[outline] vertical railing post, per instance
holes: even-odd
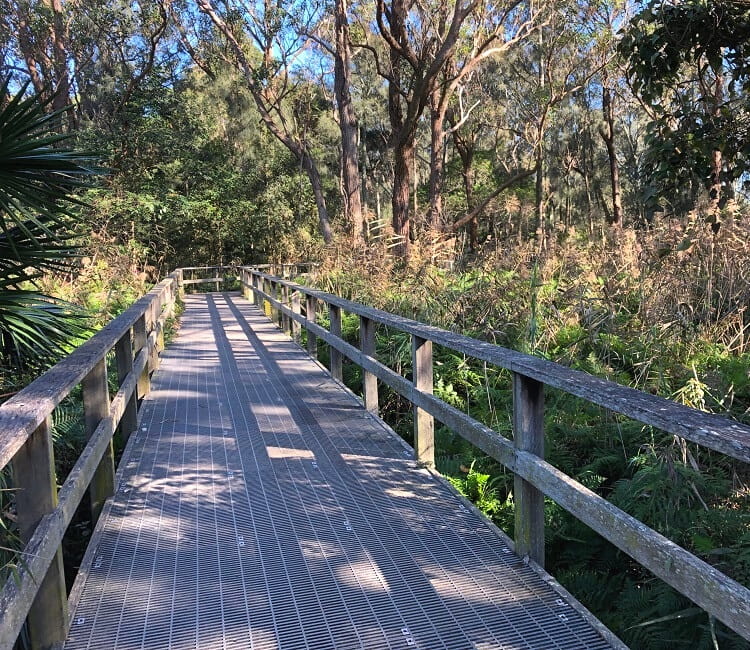
[[[184,290],[184,273],[181,268],[176,270],[178,275],[177,280],[177,293],[180,299],[184,298],[185,293]]]
[[[133,369],[133,344],[131,338],[131,330],[130,329],[120,338],[115,347],[115,353],[118,377],[118,381],[121,385],[124,380]],[[123,442],[127,442],[129,436],[137,429],[137,390],[134,391],[125,408],[118,428]]]
[[[291,297],[291,304],[292,312],[297,316],[301,316],[301,303],[299,291],[293,289]],[[292,337],[295,342],[299,344],[301,341],[301,326],[299,322],[293,319],[290,319],[291,323]]]
[[[271,281],[272,291],[272,295],[276,303],[279,304],[281,301],[281,297],[280,286],[278,282],[274,280]],[[277,327],[282,328],[283,324],[282,319],[282,312],[278,307],[274,307],[274,321]]]
[[[153,329],[156,333],[156,344],[152,351],[152,364],[151,366],[153,371],[157,370],[160,364],[160,353],[165,348],[164,339],[163,326],[159,321],[161,317],[163,304],[161,295],[157,295],[152,303],[152,307],[153,311],[152,316],[152,321]]]
[[[544,458],[544,392],[542,383],[520,374],[513,372],[513,419],[514,445],[517,450],[531,453],[541,458]],[[527,556],[543,567],[545,550],[544,543],[544,494],[516,474],[514,482],[515,524],[515,548],[518,555],[522,557]]]
[[[306,319],[311,323],[316,324],[316,313],[317,299],[310,295],[306,295]],[[309,355],[315,359],[317,356],[317,336],[309,330],[307,332],[307,350]]]
[[[433,394],[433,374],[432,341],[412,334],[412,350],[413,384],[416,389],[429,394]],[[435,458],[434,429],[434,420],[432,416],[421,408],[414,406],[414,447],[418,464],[426,466],[434,466]]]
[[[273,309],[267,299],[264,299],[263,305],[264,309],[263,310],[266,316],[273,319]],[[262,279],[263,292],[268,296],[272,296],[271,286],[271,282],[266,278]],[[264,307],[267,303],[269,308]]]
[[[57,490],[53,449],[51,437],[51,420],[49,416],[30,436],[24,445],[17,453],[12,461],[13,482],[15,489],[16,522],[21,540],[24,544],[28,543],[41,519],[57,507]],[[61,646],[67,635],[68,609],[62,551],[60,546],[45,576],[35,576],[38,584],[38,591],[27,618],[27,624],[31,649],[37,650]]]
[[[133,328],[133,342],[134,352],[136,356],[144,349],[148,355],[147,346],[148,342],[147,311],[135,321]],[[142,372],[138,380],[137,391],[138,399],[142,398],[150,392],[150,379],[148,362]]]
[[[329,303],[330,333],[337,337],[341,338],[342,331],[341,310],[338,306]],[[332,346],[329,346],[330,354],[330,358],[331,374],[335,380],[343,380],[343,375],[342,356],[340,352]]]
[[[102,420],[109,415],[110,402],[107,381],[106,358],[102,358],[82,381],[82,392],[84,411],[84,426],[87,439],[91,437]],[[114,456],[111,438],[89,486],[92,515],[92,522],[95,524],[107,499],[114,493]]]
[[[281,324],[282,330],[288,337],[290,334],[290,319],[288,315],[281,309]],[[283,284],[281,287],[281,302],[283,306],[289,308],[290,306],[289,293],[289,289],[287,285]]]
[[[362,380],[363,398],[365,409],[373,414],[378,415],[379,410],[378,399],[378,391],[377,376],[363,369],[362,372]],[[360,315],[360,348],[363,354],[374,358],[376,354],[376,323],[368,318]]]

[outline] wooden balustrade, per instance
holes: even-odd
[[[362,368],[365,408],[376,413],[378,379],[413,404],[415,411],[415,458],[426,466],[435,463],[433,417],[506,466],[514,475],[516,552],[543,566],[544,560],[544,499],[546,495],[657,576],[750,641],[750,590],[605,500],[544,460],[544,385],[556,388],[613,411],[745,462],[750,462],[750,428],[722,417],[706,413],[550,362],[408,319],[269,275],[255,267],[242,267],[257,298],[300,325],[307,332],[308,350],[314,357],[318,339],[329,344],[332,376],[340,380],[343,356]],[[505,437],[432,395],[432,348],[434,344],[513,372],[513,441]],[[411,382],[375,359],[375,332],[377,325],[412,335],[413,378]],[[354,347],[341,338],[341,312],[360,316],[360,346]],[[266,289],[267,285],[286,288],[305,299],[305,316],[283,304]],[[329,331],[317,324],[315,317],[318,302],[327,307],[330,317]]]
[[[164,322],[173,312],[175,300],[182,288],[182,273],[178,269],[147,294],[59,363],[0,406],[0,470],[11,465],[18,531],[23,545],[15,575],[4,584],[0,593],[0,648],[13,648],[25,620],[31,648],[38,649],[59,647],[66,638],[69,622],[61,544],[63,537],[85,493],[89,493],[94,522],[114,490],[115,471],[112,441],[115,430],[120,430],[124,440],[136,429],[138,402],[150,389],[149,373],[158,363],[158,353],[163,347]],[[82,392],[87,445],[58,492],[50,430],[53,410],[80,384]],[[119,390],[110,399],[107,377],[107,354],[114,349]]]

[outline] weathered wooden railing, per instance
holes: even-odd
[[[416,460],[426,465],[433,465],[435,452],[433,417],[506,466],[515,476],[515,551],[543,566],[544,560],[544,498],[545,494],[632,558],[742,636],[750,641],[750,590],[597,495],[544,460],[544,386],[547,385],[744,462],[750,462],[750,428],[746,426],[550,362],[398,316],[269,275],[254,267],[239,267],[244,296],[269,309],[274,320],[299,342],[301,328],[306,329],[309,354],[316,355],[318,338],[329,344],[331,374],[342,380],[342,354],[363,369],[363,398],[366,409],[378,413],[378,379],[411,402],[415,408],[414,431]],[[507,438],[432,395],[432,343],[511,371],[513,379],[513,441]],[[413,375],[411,382],[375,359],[375,332],[378,325],[412,335]],[[359,316],[360,348],[351,345],[341,339],[341,311]],[[330,331],[315,323],[320,303],[329,311]]]
[[[57,648],[65,639],[69,625],[65,578],[61,550],[62,539],[87,489],[90,497],[93,521],[97,520],[106,499],[113,494],[115,474],[112,438],[118,427],[124,439],[136,429],[139,399],[150,391],[150,374],[158,365],[160,352],[164,346],[163,330],[166,319],[173,314],[176,297],[181,288],[182,273],[178,270],[157,285],[147,294],[62,361],[0,406],[0,470],[11,464],[18,530],[24,546],[16,575],[7,580],[0,594],[0,649],[12,649],[26,619],[32,648]],[[85,431],[89,442],[58,492],[51,435],[52,412],[80,383],[82,391]],[[110,399],[107,376],[107,356],[114,349],[119,391]]]

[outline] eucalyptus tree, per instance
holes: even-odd
[[[287,12],[277,3],[266,0],[262,3],[241,2],[231,9],[226,5],[220,8],[209,0],[196,0],[197,8],[210,18],[218,33],[223,37],[228,49],[224,59],[241,73],[257,107],[262,123],[293,155],[307,175],[315,198],[321,235],[327,244],[333,238],[324,189],[318,163],[313,154],[312,145],[304,114],[294,111],[294,100],[304,82],[294,71],[294,65],[305,52],[305,38],[298,33]],[[309,15],[310,22],[318,17]]]
[[[376,0],[375,15],[379,35],[385,43],[386,55],[380,57],[380,49],[371,44],[363,43],[377,58],[377,68],[388,84],[388,101],[393,159],[392,220],[395,233],[401,237],[401,255],[408,255],[410,232],[410,174],[414,162],[416,138],[420,122],[426,108],[431,105],[432,152],[431,157],[431,222],[436,226],[441,220],[441,204],[443,144],[443,125],[451,98],[464,79],[486,58],[505,51],[514,43],[526,36],[531,26],[523,0],[490,3],[479,0],[457,1],[451,5],[441,2],[416,2],[412,0]]]

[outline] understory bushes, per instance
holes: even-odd
[[[527,247],[483,252],[468,268],[440,269],[417,249],[408,267],[396,267],[382,254],[347,255],[341,252],[322,264],[316,282],[321,288],[376,307],[549,359],[697,408],[750,422],[750,270],[747,263],[748,224],[727,224],[713,237],[668,228],[623,238],[615,244],[597,244],[571,237],[542,253]],[[550,463],[743,584],[750,586],[750,474],[747,467],[676,437],[622,417],[560,391],[546,391],[546,454]],[[548,570],[627,643],[635,648],[672,648],[690,644],[698,648],[745,648],[747,644],[549,500],[546,505]],[[435,394],[511,438],[511,378],[508,372],[435,346]],[[513,535],[513,475],[446,428],[437,425],[437,468],[502,528]],[[409,335],[378,329],[377,352],[380,361],[410,377]],[[411,406],[404,400],[382,386],[380,400],[384,418],[409,441],[412,435]],[[345,366],[345,380],[357,391],[362,378],[355,366]],[[343,331],[351,343],[357,340],[357,319],[345,317]]]

